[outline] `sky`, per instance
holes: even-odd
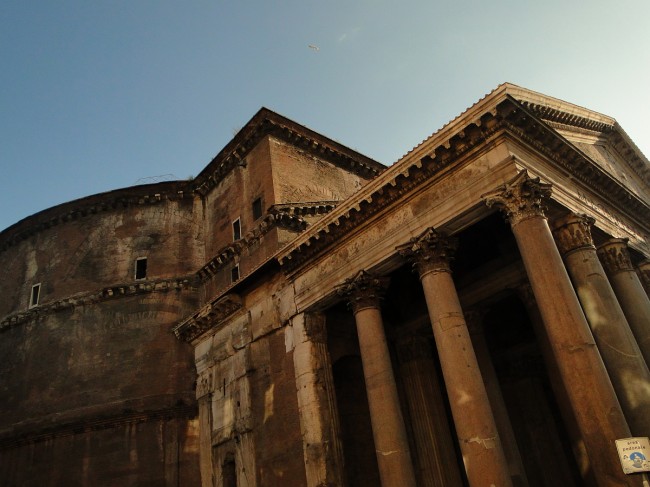
[[[0,230],[40,210],[84,196],[159,180],[184,179],[197,175],[262,105],[383,163],[389,165],[500,84],[507,81],[614,117],[646,156],[650,156],[650,131],[646,113],[650,107],[650,1],[502,0],[371,0],[92,0],[3,0],[0,6]]]

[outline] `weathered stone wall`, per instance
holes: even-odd
[[[245,156],[245,165],[237,166],[224,176],[214,189],[205,196],[204,204],[206,209],[204,222],[206,237],[206,254],[209,259],[224,247],[233,241],[232,224],[236,219],[240,217],[242,237],[254,228],[254,222],[252,210],[252,203],[256,198],[261,197],[263,211],[276,202],[272,181],[273,177],[271,169],[268,137],[266,137]],[[265,240],[270,240],[272,236],[266,236]],[[272,241],[268,244],[273,245]]]
[[[4,273],[0,285],[0,357],[0,475],[3,485],[180,485],[198,482],[197,408],[194,391],[195,375],[190,344],[177,341],[169,329],[198,305],[199,299],[190,276],[203,256],[195,241],[201,240],[200,207],[190,195],[157,198],[138,204],[139,187],[120,191],[136,202],[82,214],[70,209],[103,199],[98,195],[49,209],[0,234],[5,241],[16,231],[30,232],[28,224],[65,212],[72,216],[45,227],[40,227],[0,251],[0,266]],[[135,258],[147,257],[147,279],[135,280]],[[39,306],[29,309],[31,286],[41,283]]]
[[[105,287],[134,282],[135,260],[139,257],[147,257],[147,279],[163,279],[186,275],[194,271],[204,258],[196,241],[201,239],[200,217],[200,205],[195,205],[191,195],[180,199],[156,201],[148,204],[113,209],[96,214],[81,216],[40,231],[0,252],[0,262],[5,278],[0,281],[0,317],[28,309],[32,284],[41,283],[40,304],[52,302],[80,293],[94,292]],[[53,214],[57,211],[56,207],[47,211]]]
[[[289,315],[286,282],[283,276],[277,275],[271,279],[258,281],[256,286],[242,292],[242,308],[225,322],[217,325],[212,333],[202,337],[195,349],[196,364],[199,375],[197,393],[204,420],[202,431],[210,431],[201,438],[203,486],[209,485],[213,475],[218,485],[223,475],[223,462],[229,456],[234,459],[239,485],[304,485],[305,477],[302,440],[297,401],[291,330],[286,327]]]
[[[3,486],[39,487],[50,486],[82,487],[147,486],[163,486],[170,487],[198,485],[198,464],[196,452],[198,447],[198,421],[183,418],[169,419],[162,418],[144,422],[135,421],[117,425],[108,429],[100,429],[51,438],[45,441],[20,445],[13,448],[0,450],[0,476]]]
[[[271,139],[270,146],[273,169],[275,193],[278,202],[304,202],[342,200],[349,196],[368,181],[353,173],[336,166],[332,163],[316,157],[297,147],[276,139]]]

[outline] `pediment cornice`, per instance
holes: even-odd
[[[609,200],[636,222],[650,222],[650,206],[632,193],[528,108],[532,106],[541,114],[542,106],[520,102],[508,93],[509,85],[489,95],[403,157],[378,177],[342,203],[329,215],[317,223],[278,254],[278,261],[286,272],[291,273],[331,244],[338,241],[352,229],[363,223],[396,200],[447,168],[469,151],[486,142],[498,133],[506,134],[533,147],[586,186],[599,193],[608,195]],[[549,109],[544,112],[549,119],[554,119],[554,123],[575,123],[585,130],[617,132],[606,127],[608,117],[600,116],[593,123],[580,114],[562,115],[559,109]]]

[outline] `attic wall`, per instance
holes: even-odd
[[[268,137],[264,137],[245,157],[245,165],[237,166],[227,173],[221,181],[205,196],[204,203],[206,209],[204,224],[206,239],[206,258],[210,259],[225,246],[233,242],[232,223],[240,217],[242,237],[251,231],[255,224],[252,211],[252,203],[256,198],[261,197],[263,211],[276,202],[272,178]],[[271,246],[275,244],[270,236],[266,245]]]
[[[309,154],[305,151],[280,140],[273,138],[270,142],[270,147],[273,165],[274,185],[277,201],[283,203],[341,200],[345,199],[358,189],[367,181],[359,176],[322,159]]]

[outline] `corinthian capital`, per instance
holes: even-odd
[[[553,233],[560,252],[563,256],[575,250],[582,249],[595,249],[591,234],[591,227],[596,220],[586,215],[578,215],[570,214],[556,221],[553,227]]]
[[[447,237],[446,235],[439,233],[432,228],[428,228],[427,230],[417,237],[413,238],[406,244],[396,248],[400,255],[412,262],[421,276],[429,272],[436,271],[450,272],[450,262],[453,256],[457,246],[457,239]]]
[[[491,192],[482,195],[482,198],[488,207],[495,206],[505,213],[512,226],[514,226],[522,221],[532,217],[540,216],[544,218],[544,208],[542,202],[543,198],[549,197],[551,193],[551,185],[540,182],[539,178],[530,178],[524,169],[514,178]]]
[[[385,277],[377,277],[367,272],[362,270],[356,276],[348,279],[336,289],[337,294],[347,299],[354,313],[366,308],[379,308],[389,282],[389,278]]]
[[[628,239],[626,238],[613,238],[597,248],[598,255],[605,269],[608,274],[615,274],[624,271],[635,271],[631,261],[627,245]]]

